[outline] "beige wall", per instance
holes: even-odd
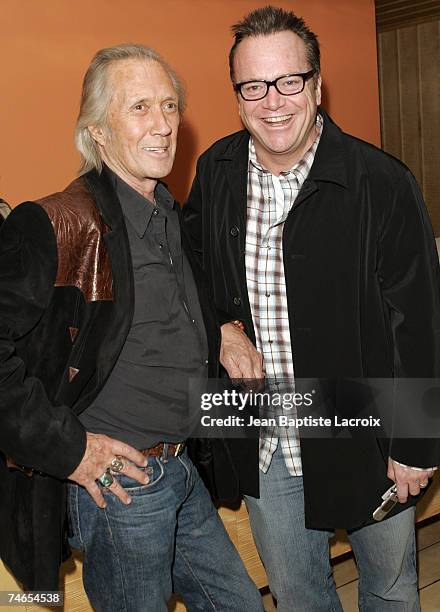
[[[188,109],[183,122],[176,165],[169,182],[179,200],[185,197],[191,182],[197,155],[217,138],[240,128],[235,101],[228,78],[227,55],[232,42],[229,27],[252,9],[269,3],[261,0],[58,0],[1,0],[0,15],[1,23],[0,54],[2,86],[0,101],[0,195],[13,204],[61,189],[74,177],[79,161],[72,142],[82,77],[93,54],[101,47],[122,42],[140,42],[153,46],[167,58],[183,76],[188,88]],[[326,107],[343,128],[376,144],[380,143],[374,0],[297,0],[293,2],[277,0],[274,4],[297,11],[319,35],[322,47]]]

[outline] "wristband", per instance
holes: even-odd
[[[244,332],[245,328],[244,323],[240,320],[233,320],[228,323],[230,323],[237,327],[242,331]]]

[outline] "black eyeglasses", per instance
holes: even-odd
[[[305,83],[317,72],[313,69],[308,72],[281,76],[272,81],[258,80],[248,81],[234,84],[234,90],[239,92],[242,98],[247,101],[254,101],[263,99],[268,93],[270,87],[274,86],[279,93],[286,96],[300,94],[304,89]]]

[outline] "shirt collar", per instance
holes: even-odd
[[[300,160],[294,164],[290,170],[281,172],[281,176],[291,173],[302,173],[303,169],[309,171],[314,159],[319,142],[322,134],[323,126],[323,117],[318,112],[316,119],[317,136],[312,144]],[[261,172],[268,173],[269,171],[262,166],[258,160],[256,154],[254,142],[252,136],[249,138],[249,161],[255,168]]]
[[[166,212],[174,207],[174,199],[162,182],[157,183],[154,194],[155,195],[156,205],[155,204],[143,196],[107,167],[108,172],[119,199],[124,217],[129,221],[139,238],[143,237],[150,221],[152,213],[156,206]]]

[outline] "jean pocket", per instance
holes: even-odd
[[[161,481],[164,475],[164,468],[163,464],[158,457],[154,457],[151,466],[150,464],[143,468],[138,468],[149,476],[149,482],[142,486],[138,481],[130,477],[123,475],[117,477],[119,483],[130,495],[142,493],[143,492],[155,488],[157,484]]]
[[[70,546],[75,549],[84,550],[80,525],[79,510],[79,488],[77,484],[68,483],[68,512],[69,532],[68,536]]]

